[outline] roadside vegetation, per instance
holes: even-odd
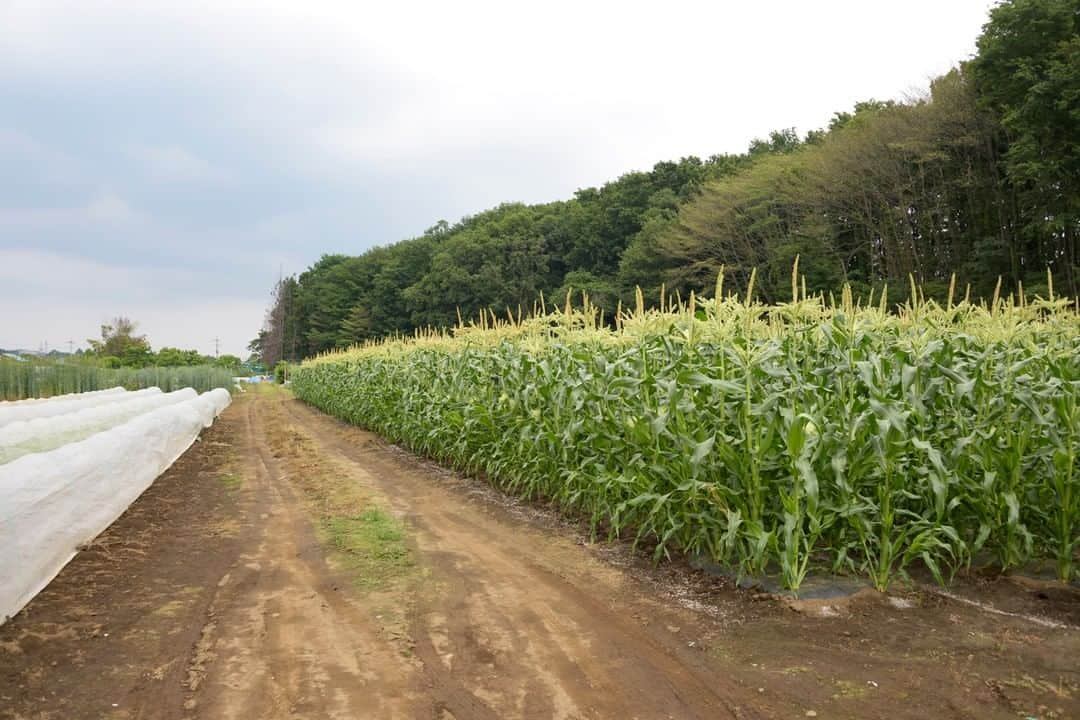
[[[1012,295],[977,305],[952,292],[940,305],[911,285],[909,298],[892,314],[886,293],[857,301],[847,287],[837,299],[807,294],[797,271],[790,279],[791,302],[770,304],[724,292],[722,275],[712,300],[662,298],[659,309],[647,309],[640,294],[633,311],[617,313],[612,328],[586,297],[584,307],[499,319],[485,313],[478,322],[398,340],[378,341],[308,360],[292,374],[294,392],[315,406],[522,496],[544,499],[591,520],[595,532],[632,536],[654,547],[657,559],[674,550],[708,557],[746,574],[777,572],[786,588],[796,590],[811,570],[864,575],[881,591],[917,563],[944,583],[958,570],[989,564],[1004,572],[1047,559],[1061,580],[1074,579],[1080,519],[1080,318],[1071,299]]]
[[[157,387],[166,392],[190,387],[201,393],[219,387],[232,390],[234,376],[242,372],[251,372],[250,367],[231,354],[218,357],[205,356],[196,351],[165,347],[154,352],[146,336],[136,334],[137,323],[125,317],[117,317],[112,322],[101,327],[100,339],[89,339],[89,350],[66,354],[56,352],[45,355],[0,356],[0,400],[17,400],[86,392],[120,386],[130,390]]]

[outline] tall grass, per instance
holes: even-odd
[[[232,373],[227,369],[213,365],[169,367],[125,368],[112,369],[74,362],[38,361],[31,360],[20,362],[8,359],[0,359],[0,399],[16,400],[84,392],[120,386],[133,390],[156,386],[167,392],[190,386],[200,392],[219,387],[229,389],[233,386]]]
[[[777,570],[787,588],[797,590],[811,568],[865,575],[882,591],[916,562],[946,583],[953,572],[988,557],[1003,570],[1051,558],[1062,581],[1075,578],[1080,518],[1080,401],[1080,317],[1066,300],[995,297],[991,304],[923,302],[917,289],[897,313],[887,312],[886,297],[857,304],[847,290],[834,302],[795,291],[796,302],[771,306],[722,294],[722,278],[714,300],[664,301],[660,309],[621,312],[610,330],[590,306],[502,321],[487,314],[472,326],[363,346],[309,360],[293,374],[293,389],[305,401],[520,495],[545,498],[590,519],[595,529],[651,542],[658,558],[673,549],[706,555],[749,574]]]

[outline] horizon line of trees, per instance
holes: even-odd
[[[138,323],[125,316],[118,316],[100,327],[100,337],[87,339],[89,349],[66,356],[80,362],[88,362],[106,368],[180,367],[206,365],[213,365],[238,371],[243,363],[239,357],[229,354],[225,354],[214,357],[202,354],[196,350],[164,347],[154,351],[146,335],[137,333]]]
[[[932,81],[926,93],[903,102],[870,100],[835,115],[827,127],[800,135],[792,128],[774,131],[741,153],[658,163],[650,171],[629,173],[599,188],[580,189],[568,200],[530,205],[509,202],[452,224],[441,221],[417,237],[355,255],[326,255],[298,276],[282,278],[275,286],[262,332],[249,346],[270,366],[372,338],[428,326],[451,326],[484,310],[531,309],[542,293],[551,302],[582,291],[610,317],[618,304],[631,305],[636,286],[655,299],[662,284],[670,291],[707,293],[723,266],[731,289],[745,288],[752,270],[757,269],[756,293],[768,303],[789,300],[789,273],[797,255],[810,292],[837,290],[847,282],[857,295],[917,279],[928,297],[943,297],[954,272],[975,298],[991,296],[1000,277],[1005,293],[1019,289],[1046,295],[1048,270],[1056,293],[1077,297],[1080,280],[1080,0],[1007,0],[992,9],[973,58]]]

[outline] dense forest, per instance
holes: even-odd
[[[631,172],[598,188],[581,189],[569,200],[533,205],[507,203],[451,224],[441,221],[419,236],[355,256],[326,255],[299,276],[285,278],[276,285],[264,329],[251,345],[269,364],[424,326],[448,326],[485,308],[501,313],[531,309],[540,297],[560,303],[569,291],[583,292],[610,317],[619,302],[632,302],[636,286],[655,299],[660,290],[707,293],[722,266],[734,291],[757,269],[756,293],[765,301],[785,301],[790,293],[790,268],[797,255],[810,292],[836,290],[848,282],[857,295],[882,286],[905,287],[911,275],[931,297],[945,294],[953,273],[974,298],[990,296],[1001,278],[1004,292],[1046,293],[1049,270],[1057,293],[1078,295],[1080,264],[1080,0],[1010,0],[994,7],[977,43],[977,55],[932,82],[923,96],[904,101],[868,101],[835,115],[827,127],[800,135],[793,129],[776,130],[741,153],[658,163],[649,172]]]

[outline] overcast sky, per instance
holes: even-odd
[[[112,315],[136,318],[156,349],[169,344],[211,353],[219,336],[222,351],[239,355],[258,330],[270,288],[278,275],[301,272],[324,252],[353,253],[420,233],[440,219],[452,221],[504,201],[546,202],[666,159],[744,150],[750,140],[777,128],[813,129],[861,99],[902,98],[971,53],[990,4],[985,0],[678,2],[379,2],[205,2],[0,0],[0,347],[79,347]]]

